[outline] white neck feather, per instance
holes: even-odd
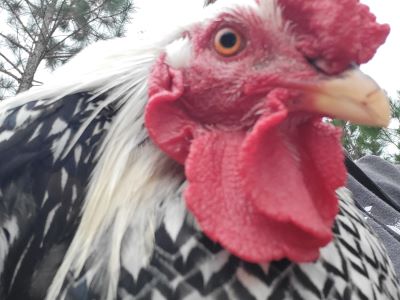
[[[136,268],[139,268],[146,264],[152,252],[154,229],[159,221],[155,212],[158,202],[163,201],[174,195],[182,183],[183,178],[176,165],[155,147],[148,139],[144,124],[144,109],[147,102],[147,79],[152,65],[159,54],[160,49],[139,50],[124,57],[119,57],[123,64],[115,57],[114,65],[117,61],[119,68],[116,77],[108,76],[108,82],[94,90],[94,95],[107,94],[103,107],[113,102],[121,107],[114,118],[98,153],[98,160],[92,175],[83,208],[81,221],[71,244],[47,294],[47,299],[56,299],[69,272],[77,278],[84,267],[86,272],[95,274],[92,278],[92,286],[98,286],[100,294],[111,300],[115,297],[120,268],[122,241],[127,231],[135,224],[136,234],[130,233],[130,237],[135,236],[137,241],[133,250],[142,256]],[[95,116],[89,118],[75,137],[76,142],[81,133]],[[74,145],[74,141],[63,153],[67,154]],[[113,66],[106,66],[106,70],[110,71]],[[78,57],[75,63],[82,58]]]

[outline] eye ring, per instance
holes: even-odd
[[[214,48],[217,53],[223,56],[227,57],[232,56],[238,53],[242,48],[242,39],[239,33],[235,30],[231,28],[224,28],[220,30],[219,30],[215,36],[214,41]]]

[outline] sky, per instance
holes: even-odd
[[[400,0],[361,0],[361,2],[369,6],[371,10],[377,17],[378,22],[383,23],[388,23],[391,27],[391,32],[385,44],[379,48],[377,53],[371,61],[361,67],[362,70],[376,80],[381,87],[387,91],[390,95],[396,99],[396,91],[400,89]],[[133,15],[133,19],[139,21],[141,15],[139,11],[149,9],[154,9],[155,5],[160,13],[160,22],[168,22],[168,18],[172,17],[169,11],[171,8],[171,1],[165,1],[135,0],[135,6],[139,8],[137,16]],[[40,76],[39,80],[45,81],[49,75],[48,72],[40,72]],[[175,0],[184,6],[183,4],[187,5],[190,1]],[[131,24],[130,28],[134,28]],[[144,16],[147,14],[141,14]]]
[[[400,0],[361,0],[361,2],[369,6],[371,11],[376,15],[379,23],[384,23],[389,24],[391,28],[391,32],[385,44],[379,48],[377,53],[371,61],[361,67],[362,70],[377,81],[380,86],[389,93],[389,95],[397,99],[397,90],[400,90]],[[160,18],[165,20],[165,16],[172,17],[169,11],[171,8],[171,1],[167,1],[147,0],[135,0],[135,5],[139,8],[138,18],[140,18],[140,8],[143,10],[150,9],[154,9],[155,5],[160,13]],[[180,4],[178,5],[187,4],[194,1],[173,0]]]
[[[400,90],[400,0],[361,0],[361,2],[368,5],[373,13],[377,16],[378,22],[390,24],[391,32],[385,44],[379,48],[377,53],[373,59],[362,67],[361,69],[377,81],[380,86],[388,92],[391,96],[396,97],[396,90]]]

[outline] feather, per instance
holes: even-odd
[[[203,10],[203,1],[192,3],[181,0],[182,7],[172,19],[161,5],[158,9],[165,21],[143,2],[142,20],[137,20],[137,34],[132,37],[100,42],[85,49],[57,71],[49,83],[0,103],[0,225],[3,230],[0,236],[0,260],[4,265],[0,272],[5,281],[3,294],[15,298],[35,297],[40,299],[85,298],[109,299],[147,296],[177,298],[190,294],[196,297],[207,295],[231,296],[241,299],[260,296],[262,289],[252,295],[252,287],[265,288],[266,293],[279,296],[268,284],[270,274],[278,273],[297,288],[296,274],[279,268],[286,263],[267,265],[251,265],[240,261],[204,236],[192,215],[187,210],[181,194],[187,184],[182,166],[170,159],[152,143],[144,126],[144,112],[148,99],[148,79],[159,57],[166,53],[166,61],[171,67],[183,68],[188,66],[193,57],[193,45],[187,34],[189,29],[209,24],[221,14],[238,10],[248,11],[258,7],[256,2],[243,0],[221,0]],[[289,25],[284,22],[277,1],[262,0],[259,14],[282,30],[289,30]],[[337,272],[322,268],[331,253],[338,254],[337,265],[345,264],[336,239],[317,264],[328,277]],[[317,270],[310,266],[300,267],[290,263],[290,268],[313,275]],[[383,282],[395,277],[388,262]],[[395,296],[394,283],[390,281],[388,290],[380,293]],[[161,286],[177,289],[166,296]],[[379,259],[384,260],[386,254],[379,246]],[[344,290],[354,282],[343,281]],[[31,286],[21,289],[21,283],[30,282]],[[147,23],[155,24],[151,28],[143,27]],[[258,274],[262,279],[249,278]],[[173,277],[174,281],[169,284],[168,280]],[[371,233],[372,243],[376,243]]]

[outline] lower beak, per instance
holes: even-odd
[[[329,80],[324,80],[317,83],[301,85],[299,88],[305,92],[304,99],[300,99],[296,106],[305,110],[315,112],[335,118],[350,121],[357,124],[373,126],[388,126],[391,118],[391,112],[388,99],[384,91],[369,77],[356,69],[344,73],[339,76]]]

